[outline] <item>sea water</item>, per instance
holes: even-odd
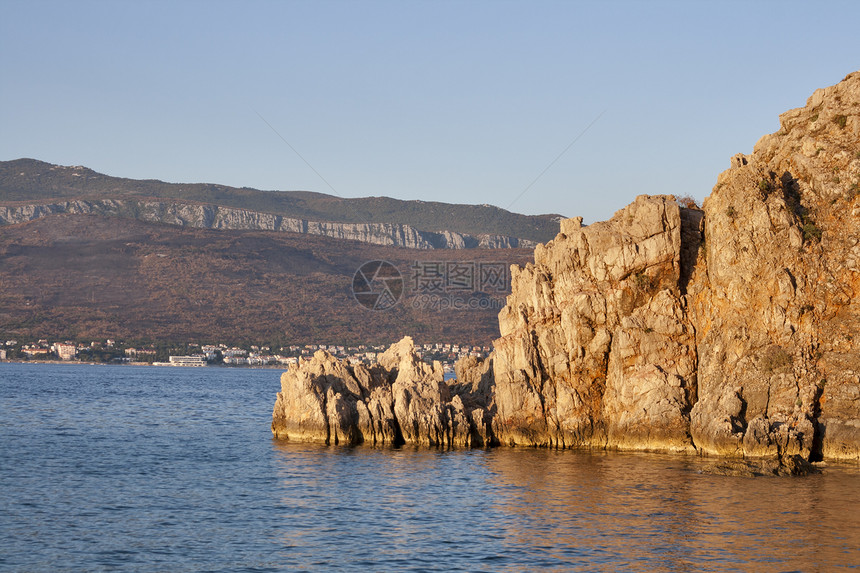
[[[236,571],[341,570],[384,571],[620,571],[828,571],[860,565],[860,470],[857,465],[829,464],[822,474],[799,478],[742,478],[702,474],[703,461],[695,457],[529,449],[455,450],[329,447],[273,441],[270,430],[271,411],[279,384],[278,370],[17,364],[0,363],[0,571]]]

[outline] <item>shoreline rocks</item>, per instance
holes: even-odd
[[[374,371],[391,388],[385,396],[395,425],[416,424],[414,433],[400,433],[399,442],[457,447],[496,445],[682,452],[730,458],[782,460],[763,473],[794,474],[808,471],[799,461],[860,459],[860,71],[833,87],[816,91],[804,107],[781,115],[781,130],[760,139],[751,155],[736,155],[701,208],[681,205],[673,196],[641,196],[607,221],[583,227],[581,218],[563,220],[557,238],[535,249],[534,264],[512,268],[512,292],[499,316],[500,336],[488,361],[461,363],[455,382],[443,383],[440,370],[408,356],[411,341],[398,343]],[[278,404],[296,386],[292,380],[327,361],[318,357],[287,376]],[[349,395],[366,401],[364,386]]]
[[[640,449],[690,451],[688,416],[696,393],[695,342],[680,293],[682,211],[672,196],[640,197],[608,221],[583,228],[578,221],[565,221],[556,239],[535,250],[535,263],[512,271],[513,291],[499,317],[502,337],[494,345],[494,372],[498,413],[493,426],[501,443],[514,445]]]
[[[444,381],[444,373],[440,363],[426,364],[417,356],[412,339],[407,336],[380,355],[378,364],[368,367],[361,364],[351,365],[322,350],[283,374],[273,414],[272,431],[277,439],[351,445],[366,443],[372,445],[409,445],[451,447],[480,447],[491,443],[486,420],[486,391],[481,383],[480,364],[470,366],[478,373],[475,385],[457,383],[450,385]]]

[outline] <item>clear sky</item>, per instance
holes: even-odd
[[[587,222],[604,219],[642,193],[706,196],[735,152],[750,152],[758,137],[777,130],[779,113],[802,105],[815,89],[833,84],[860,67],[859,2],[457,1],[67,1],[59,2],[0,0],[0,161],[28,157],[65,165],[84,165],[110,175],[284,190],[310,190],[350,197],[385,195],[399,198],[496,205],[529,214],[583,215]]]

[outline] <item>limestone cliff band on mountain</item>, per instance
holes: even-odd
[[[162,223],[186,227],[213,229],[274,231],[316,235],[380,245],[419,249],[515,248],[532,247],[536,244],[528,239],[492,234],[473,235],[445,230],[439,231],[422,231],[405,224],[389,223],[351,223],[308,220],[249,210],[215,205],[174,202],[116,199],[81,199],[53,203],[0,206],[0,224],[16,224],[62,213],[135,218],[142,221]]]
[[[489,359],[458,364],[457,380],[444,382],[439,368],[419,363],[406,340],[391,348],[379,365],[368,369],[339,363],[323,353],[283,374],[271,428],[277,438],[343,443],[394,443],[464,446],[489,444],[694,452],[715,456],[817,460],[860,459],[860,85],[860,71],[832,87],[817,90],[803,107],[780,115],[781,130],[758,141],[751,155],[735,155],[701,209],[683,206],[671,196],[641,196],[607,221],[584,227],[580,218],[562,221],[560,234],[535,250],[534,263],[512,269],[512,293],[499,316],[500,336]]]
[[[29,159],[0,162],[0,225],[17,224],[61,213],[118,217],[195,228],[270,231],[309,234],[381,245],[421,249],[527,248],[552,237],[558,230],[558,215],[526,216],[487,205],[457,205],[420,201],[404,201],[383,197],[347,199],[311,192],[264,191],[207,184],[174,184],[151,180],[134,180],[107,176],[81,166],[65,167]]]

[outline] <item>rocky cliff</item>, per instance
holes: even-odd
[[[860,453],[860,243],[860,72],[832,87],[815,91],[804,107],[780,115],[781,130],[759,140],[750,156],[737,155],[704,204],[706,248],[691,285],[688,300],[696,331],[699,366],[698,401],[691,412],[692,438],[697,447],[710,453],[744,456],[795,453],[816,457],[857,459]]]
[[[557,447],[586,447],[672,451],[747,458],[860,459],[860,198],[860,73],[851,74],[836,86],[815,92],[804,107],[781,115],[781,130],[758,141],[751,155],[736,155],[701,209],[683,206],[671,196],[641,196],[608,221],[583,227],[581,218],[564,220],[557,238],[535,249],[534,264],[512,268],[512,293],[499,316],[501,335],[489,362],[458,364],[458,380],[445,387],[469,389],[462,411],[467,422],[475,414],[484,424],[481,443]],[[277,404],[313,385],[285,384]],[[441,390],[432,412],[452,402]],[[467,440],[436,441],[437,445],[467,445]]]
[[[682,210],[671,196],[641,197],[608,221],[583,228],[578,219],[563,221],[560,236],[535,250],[535,263],[512,271],[512,293],[499,318],[502,338],[496,341],[494,358],[495,398],[498,410],[493,429],[501,443],[563,447],[572,446],[613,446],[634,448],[643,442],[656,449],[691,450],[688,417],[696,396],[696,366],[695,330],[689,319],[682,280],[690,271],[682,268],[682,234],[695,239],[701,219],[700,211]]]
[[[127,217],[143,221],[198,228],[246,230],[278,231],[318,235],[334,238],[354,240],[372,244],[419,249],[530,248],[536,244],[532,241],[509,236],[486,234],[472,235],[448,231],[435,232],[419,230],[405,224],[385,223],[351,223],[314,221],[243,209],[207,204],[184,203],[173,201],[153,201],[129,199],[94,199],[59,201],[41,204],[24,204],[0,206],[0,225],[28,222],[45,216],[61,213]]]
[[[761,138],[750,156],[736,155],[700,211],[682,207],[671,197],[640,197],[607,222],[581,228],[578,220],[563,221],[559,237],[535,251],[535,264],[515,271],[507,307],[500,314],[501,339],[495,344],[494,371],[497,412],[492,428],[501,443],[690,451],[727,456],[801,456],[828,459],[860,457],[860,362],[858,351],[860,225],[858,197],[860,163],[860,72],[833,87],[815,92],[805,107],[782,114],[780,132]]]

